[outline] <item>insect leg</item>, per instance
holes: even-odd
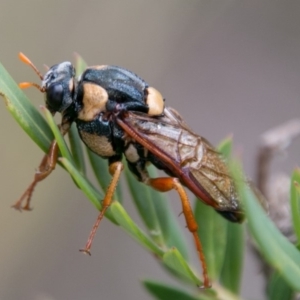
[[[200,240],[197,233],[198,225],[195,219],[191,206],[190,202],[186,193],[183,187],[177,178],[167,177],[163,177],[161,178],[149,178],[146,183],[156,190],[163,192],[169,191],[173,189],[177,191],[180,197],[182,205],[183,213],[185,217],[189,231],[192,233],[198,254],[202,267],[204,282],[203,287],[208,288],[211,286],[209,280],[207,272],[207,266],[205,260],[205,258]]]
[[[30,206],[30,202],[33,191],[38,182],[39,182],[45,179],[55,168],[58,156],[58,148],[57,141],[53,140],[49,148],[48,152],[43,158],[35,174],[34,178],[32,182],[20,198],[12,207],[13,207],[19,210],[31,210]],[[24,206],[22,207],[23,200],[24,201],[26,201]]]
[[[35,174],[34,178],[32,182],[20,198],[12,207],[13,207],[19,210],[31,210],[30,206],[30,202],[34,189],[38,182],[43,180],[50,175],[55,168],[57,162],[59,151],[58,145],[56,141],[57,140],[53,140],[46,155],[43,158]],[[61,123],[59,127],[61,134],[64,135],[68,132],[72,123],[68,116],[63,116]],[[24,206],[22,207],[23,201],[26,201]]]
[[[114,162],[109,165],[109,171],[112,176],[113,176],[111,181],[109,185],[104,198],[102,202],[102,207],[95,223],[94,224],[89,236],[89,237],[84,249],[80,249],[80,251],[85,253],[91,255],[90,250],[97,230],[103,217],[104,217],[105,213],[111,204],[113,195],[118,183],[121,173],[123,169],[123,165],[122,162],[118,161]]]

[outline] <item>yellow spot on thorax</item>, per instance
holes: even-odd
[[[149,109],[148,114],[151,116],[157,116],[162,114],[164,109],[164,101],[163,97],[159,91],[152,87],[148,87],[147,89],[148,93],[146,100],[146,102],[149,107]]]
[[[90,121],[94,119],[98,114],[105,111],[106,109],[106,104],[108,100],[108,94],[106,90],[100,86],[96,84],[90,83],[84,83],[83,86],[83,107],[81,111],[80,111],[78,115],[78,119],[85,121]]]

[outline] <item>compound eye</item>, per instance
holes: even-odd
[[[60,110],[63,100],[63,86],[60,84],[53,84],[55,85],[51,85],[47,90],[47,105],[50,110],[55,112]]]
[[[57,75],[53,73],[52,72],[49,78],[49,81],[52,81],[56,79]]]

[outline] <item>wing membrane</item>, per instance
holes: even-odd
[[[241,212],[240,206],[232,179],[228,172],[228,169],[222,157],[212,146],[206,139],[192,132],[184,122],[178,113],[174,109],[167,107],[164,111],[164,115],[159,117],[151,117],[146,114],[142,114],[129,112],[123,115],[117,122],[131,137],[141,144],[160,160],[165,167],[167,172],[173,176],[179,178],[181,182],[185,185],[199,198],[219,211],[237,213]]]

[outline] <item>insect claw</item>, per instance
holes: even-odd
[[[211,283],[209,281],[207,282],[203,281],[205,282],[200,286],[199,285],[197,286],[200,290],[204,290],[208,289],[212,287]]]
[[[31,211],[32,211],[32,208],[28,205],[30,204],[26,204],[22,209],[22,210]]]
[[[79,251],[90,256],[91,256],[91,254],[90,250],[86,248],[87,249],[80,249]]]
[[[26,208],[29,208],[28,203],[28,197],[31,195],[28,195],[28,190],[25,191],[25,192],[17,202],[11,206],[13,208],[21,212],[24,210],[29,210]],[[26,200],[27,198],[27,202],[25,206],[23,207],[22,208],[22,204],[25,198]]]
[[[22,212],[23,208],[21,207],[20,203],[17,202],[17,203],[11,206],[13,208],[21,212]]]
[[[197,285],[198,288],[202,290],[208,289],[212,287],[212,285],[208,277],[206,276],[204,276],[204,280],[202,285],[201,286]]]

